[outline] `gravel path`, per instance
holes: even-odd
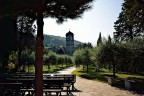
[[[141,95],[135,94],[126,90],[124,90],[114,87],[111,86],[106,83],[98,82],[99,81],[88,80],[77,76],[76,79],[76,81],[75,86],[77,90],[72,92],[70,95],[71,96],[144,96],[144,95]],[[77,69],[75,67],[72,67],[65,69],[61,71],[59,71],[53,74],[70,74],[73,70]],[[65,93],[62,93],[62,96],[66,96]]]

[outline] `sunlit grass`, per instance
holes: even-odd
[[[43,73],[52,73],[66,68],[69,67],[73,66],[73,64],[68,64],[70,65],[63,64],[63,68],[61,65],[50,65],[50,67],[49,69],[47,65],[43,65]],[[26,73],[31,73],[31,74],[35,73],[35,69],[34,65],[32,65],[28,67],[27,65],[25,69]]]
[[[101,71],[96,72],[94,67],[93,66],[89,66],[89,74],[88,72],[87,74],[85,69],[84,71],[82,66],[80,67],[72,72],[72,73],[77,75],[78,76],[88,79],[97,80],[105,82],[108,80],[104,77],[107,76],[112,76],[113,73],[108,70],[104,69],[99,70]],[[142,82],[144,82],[144,76],[143,75],[135,74],[126,74],[116,73],[116,77],[118,78],[127,79],[136,80]]]

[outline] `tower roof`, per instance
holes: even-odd
[[[66,36],[71,35],[73,36],[74,34],[73,33],[69,31],[69,32],[66,33]]]

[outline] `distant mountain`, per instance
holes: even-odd
[[[66,38],[64,37],[56,36],[52,35],[48,35],[44,34],[44,45],[48,47],[57,46],[66,46]],[[75,40],[74,43],[76,47],[77,45],[82,44],[82,42]]]

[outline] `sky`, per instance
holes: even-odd
[[[116,21],[118,16],[121,11],[123,0],[95,0],[92,5],[93,7],[92,9],[85,12],[80,19],[73,20],[67,19],[69,20],[61,24],[57,24],[55,19],[48,18],[44,19],[44,34],[65,37],[65,35],[69,30],[74,33],[74,39],[84,43],[88,43],[89,42],[93,44],[95,47],[98,38],[99,36],[100,31],[102,36],[103,37],[107,38],[109,34],[112,38],[113,36],[113,32],[115,31],[113,25],[114,27],[114,22]]]

